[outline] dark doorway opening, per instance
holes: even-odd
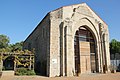
[[[8,56],[3,62],[4,69],[7,70],[14,70],[14,63],[15,57],[13,56]]]

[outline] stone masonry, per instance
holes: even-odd
[[[69,6],[65,6],[55,10],[48,13],[43,20],[39,23],[35,29],[28,37],[24,42],[24,49],[28,49],[30,50],[35,49],[35,71],[47,76],[51,77],[60,76],[72,76],[76,75],[75,68],[76,64],[75,66],[74,45],[74,40],[75,32],[82,26],[86,26],[92,33],[94,37],[95,41],[95,49],[97,56],[96,60],[97,62],[96,66],[97,72],[109,72],[110,59],[109,48],[109,33],[107,24],[98,16],[95,13],[86,3],[82,3],[82,4],[71,5]],[[80,70],[81,70],[80,74],[85,73],[91,73],[90,54],[89,45],[90,47],[89,43],[85,42],[80,44],[81,47],[79,48],[80,50]],[[86,48],[84,47],[85,45],[86,47]],[[83,51],[84,53],[81,52]],[[87,66],[86,64],[87,62]]]

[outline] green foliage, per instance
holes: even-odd
[[[18,76],[23,75],[35,75],[35,74],[34,70],[30,70],[25,68],[19,68],[21,69],[17,69],[15,72],[15,75],[20,75]]]
[[[110,43],[110,50],[111,54],[120,53],[120,42],[114,39],[112,39],[112,41]]]
[[[27,68],[32,69],[31,66],[35,65],[34,64],[34,60],[33,62],[34,58],[33,56],[34,50],[34,48],[32,52],[28,50],[24,50],[24,52],[22,49],[23,45],[23,41],[15,43],[16,44],[9,44],[9,38],[5,35],[0,35],[0,65],[2,61],[3,61],[11,55],[15,57],[14,63],[15,63],[17,68],[19,68],[16,72],[15,74],[18,75],[35,75],[35,72],[32,70],[24,69]],[[2,70],[1,64],[0,66],[0,70]],[[24,68],[22,67],[26,67]],[[4,54],[6,55],[3,55]]]
[[[5,35],[0,35],[0,49],[5,48],[7,48],[9,43],[10,42],[9,37],[8,37]]]
[[[23,41],[15,43],[16,44],[9,44],[10,40],[8,39],[10,38],[5,35],[0,35],[0,52],[13,52],[18,50],[21,51],[23,46]]]
[[[14,44],[11,44],[10,47],[12,52],[15,51],[19,50],[20,52],[22,49],[23,45],[23,41],[19,42],[18,42]]]

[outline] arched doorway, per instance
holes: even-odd
[[[75,73],[77,74],[82,73],[93,72],[93,73],[97,71],[96,68],[97,63],[96,58],[96,51],[95,44],[96,46],[95,41],[95,40],[93,35],[91,31],[90,30],[85,27],[87,26],[81,26],[76,32],[74,38],[74,50],[75,56],[74,54],[75,58]]]
[[[3,65],[5,69],[6,70],[14,70],[14,63],[15,57],[13,56],[9,56],[3,61]]]

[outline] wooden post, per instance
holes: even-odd
[[[34,58],[35,56],[33,54],[33,60],[32,58],[33,62],[33,71],[34,69]]]
[[[35,66],[34,61],[35,54],[34,56],[35,52],[35,48],[33,48],[32,53],[32,63],[33,61],[32,66],[33,68],[32,69],[34,70],[34,64]]]
[[[31,71],[31,53],[30,56],[30,64],[29,68]]]
[[[0,65],[1,65],[0,68],[0,72],[2,72],[3,62],[2,60],[3,54],[2,52],[1,54],[0,58],[1,56]]]
[[[14,72],[16,69],[16,56],[15,54],[14,66]]]

